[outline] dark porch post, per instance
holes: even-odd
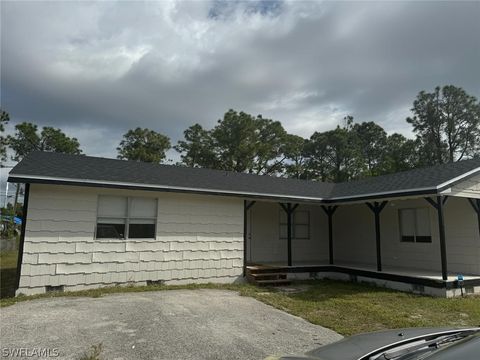
[[[295,210],[298,206],[299,204],[292,205],[291,203],[284,204],[280,203],[280,206],[283,208],[287,215],[287,252],[288,256],[287,263],[288,266],[292,266],[292,216]]]
[[[479,236],[480,234],[480,199],[474,199],[468,198],[469,203],[470,203],[477,215],[477,219],[479,231]]]
[[[248,251],[247,253],[248,233],[247,235],[248,227],[248,222],[247,224],[248,218],[248,211],[255,203],[255,201],[248,202],[247,200],[244,200],[244,227],[243,231],[244,243],[244,250],[243,254],[244,258],[243,271],[243,276],[246,276],[247,257]]]
[[[431,204],[437,211],[438,218],[439,234],[440,245],[441,257],[442,277],[443,281],[448,279],[447,262],[446,246],[445,229],[444,218],[443,207],[448,197],[442,198],[442,196],[437,196],[436,201],[430,198],[425,198],[425,200]]]
[[[376,245],[376,247],[377,269],[377,271],[382,271],[381,249],[381,245],[380,222],[380,214],[381,212],[384,208],[387,203],[387,201],[383,201],[382,203],[377,202],[371,203],[366,203],[367,206],[371,209],[374,214],[375,222]]]
[[[21,272],[21,268],[23,260],[23,255],[24,245],[26,230],[27,217],[29,197],[30,188],[30,184],[26,182],[25,188],[23,208],[22,215],[22,220],[20,240],[19,245],[17,261],[16,276],[16,289],[20,288],[19,287]],[[18,183],[17,186],[21,186]]]
[[[334,260],[333,241],[333,215],[338,206],[326,206],[322,205],[322,208],[327,215],[328,217],[329,237],[329,264],[332,265],[334,264]]]

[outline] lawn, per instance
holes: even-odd
[[[16,267],[17,263],[17,251],[7,251],[5,252],[0,252],[0,299],[9,297],[14,296],[15,292]]]
[[[471,297],[447,299],[430,297],[404,293],[368,285],[329,280],[304,282],[305,291],[291,294],[274,291],[262,292],[258,290],[249,295],[263,302],[319,325],[332,329],[343,335],[351,335],[359,333],[392,328],[407,327],[452,326],[480,326],[480,297]]]
[[[398,327],[444,326],[480,326],[480,297],[470,297],[450,299],[429,297],[404,293],[363,284],[329,280],[320,280],[295,283],[291,287],[303,290],[298,292],[287,292],[272,288],[259,288],[248,284],[234,285],[219,285],[215,284],[172,286],[163,285],[115,287],[67,293],[54,293],[32,296],[26,296],[14,298],[7,298],[0,300],[0,306],[6,306],[22,301],[39,298],[65,296],[88,296],[97,297],[112,293],[209,288],[239,291],[240,295],[253,297],[265,303],[314,323],[331,329],[343,335],[350,335],[359,333]]]

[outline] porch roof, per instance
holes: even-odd
[[[480,159],[474,159],[369,178],[355,181],[332,183],[282,178],[207,169],[155,164],[77,155],[72,155],[48,152],[33,152],[26,157],[9,172],[9,182],[44,183],[51,183],[84,186],[95,186],[183,192],[208,193],[212,194],[303,201],[336,202],[375,198],[414,195],[434,194],[470,177],[480,173]]]

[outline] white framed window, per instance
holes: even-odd
[[[429,212],[428,208],[410,208],[406,209],[398,209],[399,219],[400,241],[405,242],[430,243],[432,242]]]
[[[306,240],[310,239],[310,212],[306,210],[295,210],[292,216],[292,238],[302,240]],[[287,216],[286,211],[280,210],[279,215],[279,233],[281,239],[286,239],[288,236],[288,231]]]
[[[155,238],[156,232],[157,206],[157,199],[153,198],[129,197],[101,195],[98,198],[97,221],[95,235],[96,239],[105,238],[117,239],[140,238]]]

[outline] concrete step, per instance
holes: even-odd
[[[285,277],[288,275],[285,273],[252,273],[249,275],[255,278],[266,277]]]
[[[271,285],[269,286],[283,285],[287,285],[291,283],[291,281],[287,279],[277,279],[273,280],[256,280],[255,283],[260,286],[266,286]]]

